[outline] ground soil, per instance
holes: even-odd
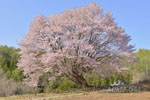
[[[73,93],[57,94],[40,94],[36,96],[32,95],[16,96],[9,97],[5,98],[0,98],[0,100],[150,100],[150,92],[133,93],[102,93],[98,91],[96,92],[87,92],[77,93]]]

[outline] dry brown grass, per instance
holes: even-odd
[[[72,99],[72,97],[60,99],[56,99],[59,100],[150,100],[150,93],[146,92],[144,93],[127,93],[129,94],[125,93],[114,93],[116,94],[112,93],[90,93],[86,96],[73,97]]]
[[[83,93],[74,93],[58,94],[39,94],[36,96],[31,95],[17,96],[2,98],[0,98],[0,100],[150,100],[150,92],[134,93],[108,93],[92,92],[85,92]]]
[[[0,69],[0,97],[10,96],[14,95],[25,94],[34,93],[34,89],[28,86],[17,82],[12,79],[8,79],[3,73]]]

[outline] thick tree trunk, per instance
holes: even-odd
[[[77,76],[76,79],[76,83],[78,86],[78,88],[87,88],[88,86],[86,79],[82,76]]]
[[[68,78],[77,84],[78,88],[84,88],[88,87],[88,85],[86,79],[84,78],[84,74],[79,72],[79,70],[84,70],[80,68],[81,65],[77,63],[77,61],[78,59],[64,59],[65,64],[64,62],[64,64],[68,65],[67,63],[67,60],[71,63],[69,66],[70,66],[71,70],[72,71],[69,71],[63,75],[67,77],[68,77]]]
[[[75,75],[70,75],[72,74],[68,75],[66,73],[65,76],[69,78],[71,80],[77,84],[78,88],[84,88],[88,87],[88,84],[85,78],[84,77],[77,74]]]

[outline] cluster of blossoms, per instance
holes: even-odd
[[[30,26],[30,30],[26,36],[25,35],[25,40],[20,42],[21,50],[21,57],[18,63],[19,68],[24,71],[27,78],[25,80],[26,83],[32,86],[36,86],[38,82],[39,77],[45,73],[49,72],[54,73],[50,75],[50,80],[54,80],[59,76],[63,76],[67,77],[78,84],[83,85],[87,85],[84,76],[88,71],[95,69],[102,72],[106,76],[108,70],[113,70],[120,71],[124,69],[123,62],[122,58],[127,57],[131,62],[130,58],[131,58],[130,54],[134,51],[133,46],[128,44],[131,39],[127,34],[125,34],[124,30],[117,25],[114,21],[114,19],[110,13],[103,14],[103,10],[98,5],[94,4],[90,4],[89,6],[76,9],[72,9],[63,13],[58,15],[54,15],[47,18],[43,16],[39,16],[35,18],[33,22]],[[109,67],[103,67],[103,65],[111,66]]]

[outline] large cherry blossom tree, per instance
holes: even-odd
[[[48,72],[51,73],[49,79],[53,81],[59,76],[66,77],[78,84],[79,87],[84,87],[88,85],[85,78],[86,73],[92,70],[96,70],[100,72],[102,76],[107,76],[109,70],[113,71],[122,72],[125,68],[123,64],[125,60],[120,60],[125,57],[128,58],[128,62],[131,62],[131,54],[134,50],[134,46],[129,45],[130,40],[130,36],[127,35],[124,30],[115,23],[114,19],[110,13],[103,14],[102,8],[98,5],[93,3],[88,6],[76,9],[72,9],[63,13],[58,15],[54,15],[47,18],[43,16],[39,16],[35,18],[33,22],[30,26],[30,30],[25,37],[24,41],[18,42],[21,47],[21,57],[18,64],[19,68],[24,71],[24,73],[26,76],[25,82],[32,86],[37,86],[38,81],[39,77]],[[110,66],[105,68],[104,65]]]

